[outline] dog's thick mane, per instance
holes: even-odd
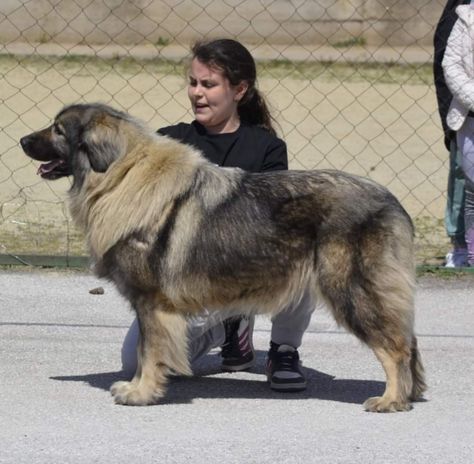
[[[225,186],[230,184],[221,180],[224,172],[224,177],[234,177],[240,170],[224,170],[213,165],[204,158],[199,151],[165,136],[156,134],[140,121],[123,113],[114,111],[100,105],[94,105],[94,124],[84,128],[84,140],[87,150],[96,157],[107,156],[104,152],[111,149],[108,140],[115,145],[114,159],[110,162],[106,171],[102,173],[89,169],[80,184],[69,191],[71,213],[77,224],[87,232],[87,239],[93,255],[98,259],[112,246],[122,238],[135,231],[146,230],[155,233],[166,220],[173,206],[174,202],[192,189],[198,189],[198,183],[205,178],[207,183],[217,183],[215,191],[226,191]],[[213,199],[205,198],[205,204],[212,204]],[[148,203],[148,207],[143,207],[144,202]],[[151,231],[149,224],[155,225]]]
[[[72,143],[77,145],[72,147],[72,153],[76,149],[86,156],[75,156],[76,167],[72,170],[75,181],[74,187],[80,188],[82,180],[81,173],[86,174],[88,170],[99,172],[106,172],[111,164],[131,150],[135,144],[140,143],[145,139],[150,139],[157,135],[143,122],[128,114],[114,109],[100,103],[89,104],[77,104],[66,107],[56,116],[56,121],[64,122],[67,127],[66,132]]]

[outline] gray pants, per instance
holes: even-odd
[[[474,118],[468,116],[462,127],[457,133],[457,143],[462,155],[461,164],[465,178],[465,201],[464,210],[465,232],[465,240],[467,245],[468,255],[468,262],[470,266],[474,266]]]
[[[310,322],[311,315],[316,306],[306,291],[300,301],[290,306],[272,318],[271,340],[278,344],[287,344],[297,348],[301,345],[303,335]],[[203,316],[190,317],[188,322],[189,354],[191,363],[208,353],[213,349],[222,346],[225,340],[225,331],[221,312],[203,313]],[[128,375],[134,375],[137,365],[137,348],[139,333],[138,323],[136,318],[131,325],[125,337],[121,350],[122,368]]]

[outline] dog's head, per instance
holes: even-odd
[[[126,150],[126,141],[123,133],[120,129],[123,121],[131,122],[131,118],[126,114],[101,104],[78,104],[66,107],[56,116],[52,125],[40,131],[34,132],[22,138],[20,143],[25,153],[34,160],[43,162],[38,169],[38,174],[44,178],[50,180],[72,175],[83,175],[88,171],[105,172],[112,162],[121,156]]]

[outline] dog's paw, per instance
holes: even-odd
[[[130,381],[118,381],[114,383],[113,383],[110,389],[110,392],[112,396],[114,396],[118,393],[123,390],[126,390],[132,382]]]
[[[364,403],[364,409],[369,412],[387,412],[408,411],[412,409],[411,404],[407,401],[394,401],[386,398],[382,396],[383,397],[372,397],[367,399]]]
[[[139,383],[120,381],[113,384],[110,390],[116,404],[138,406],[142,406],[154,404],[162,397],[164,396],[164,391],[161,389],[145,387]]]

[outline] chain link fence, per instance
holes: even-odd
[[[102,101],[129,112],[157,128],[192,118],[186,92],[185,65],[191,43],[202,38],[231,37],[243,42],[252,52],[258,62],[259,86],[266,96],[279,128],[279,135],[287,141],[291,169],[336,168],[371,177],[389,188],[400,200],[414,219],[417,227],[417,263],[439,264],[449,245],[443,226],[448,166],[448,154],[443,144],[432,76],[432,35],[445,2],[441,0],[390,0],[386,1],[330,0],[147,0],[1,0],[0,12],[0,255],[27,262],[34,256],[62,256],[68,262],[75,256],[86,255],[83,239],[70,220],[65,202],[69,181],[44,182],[35,173],[35,164],[23,155],[18,143],[21,136],[46,126],[63,105],[78,102]]]

